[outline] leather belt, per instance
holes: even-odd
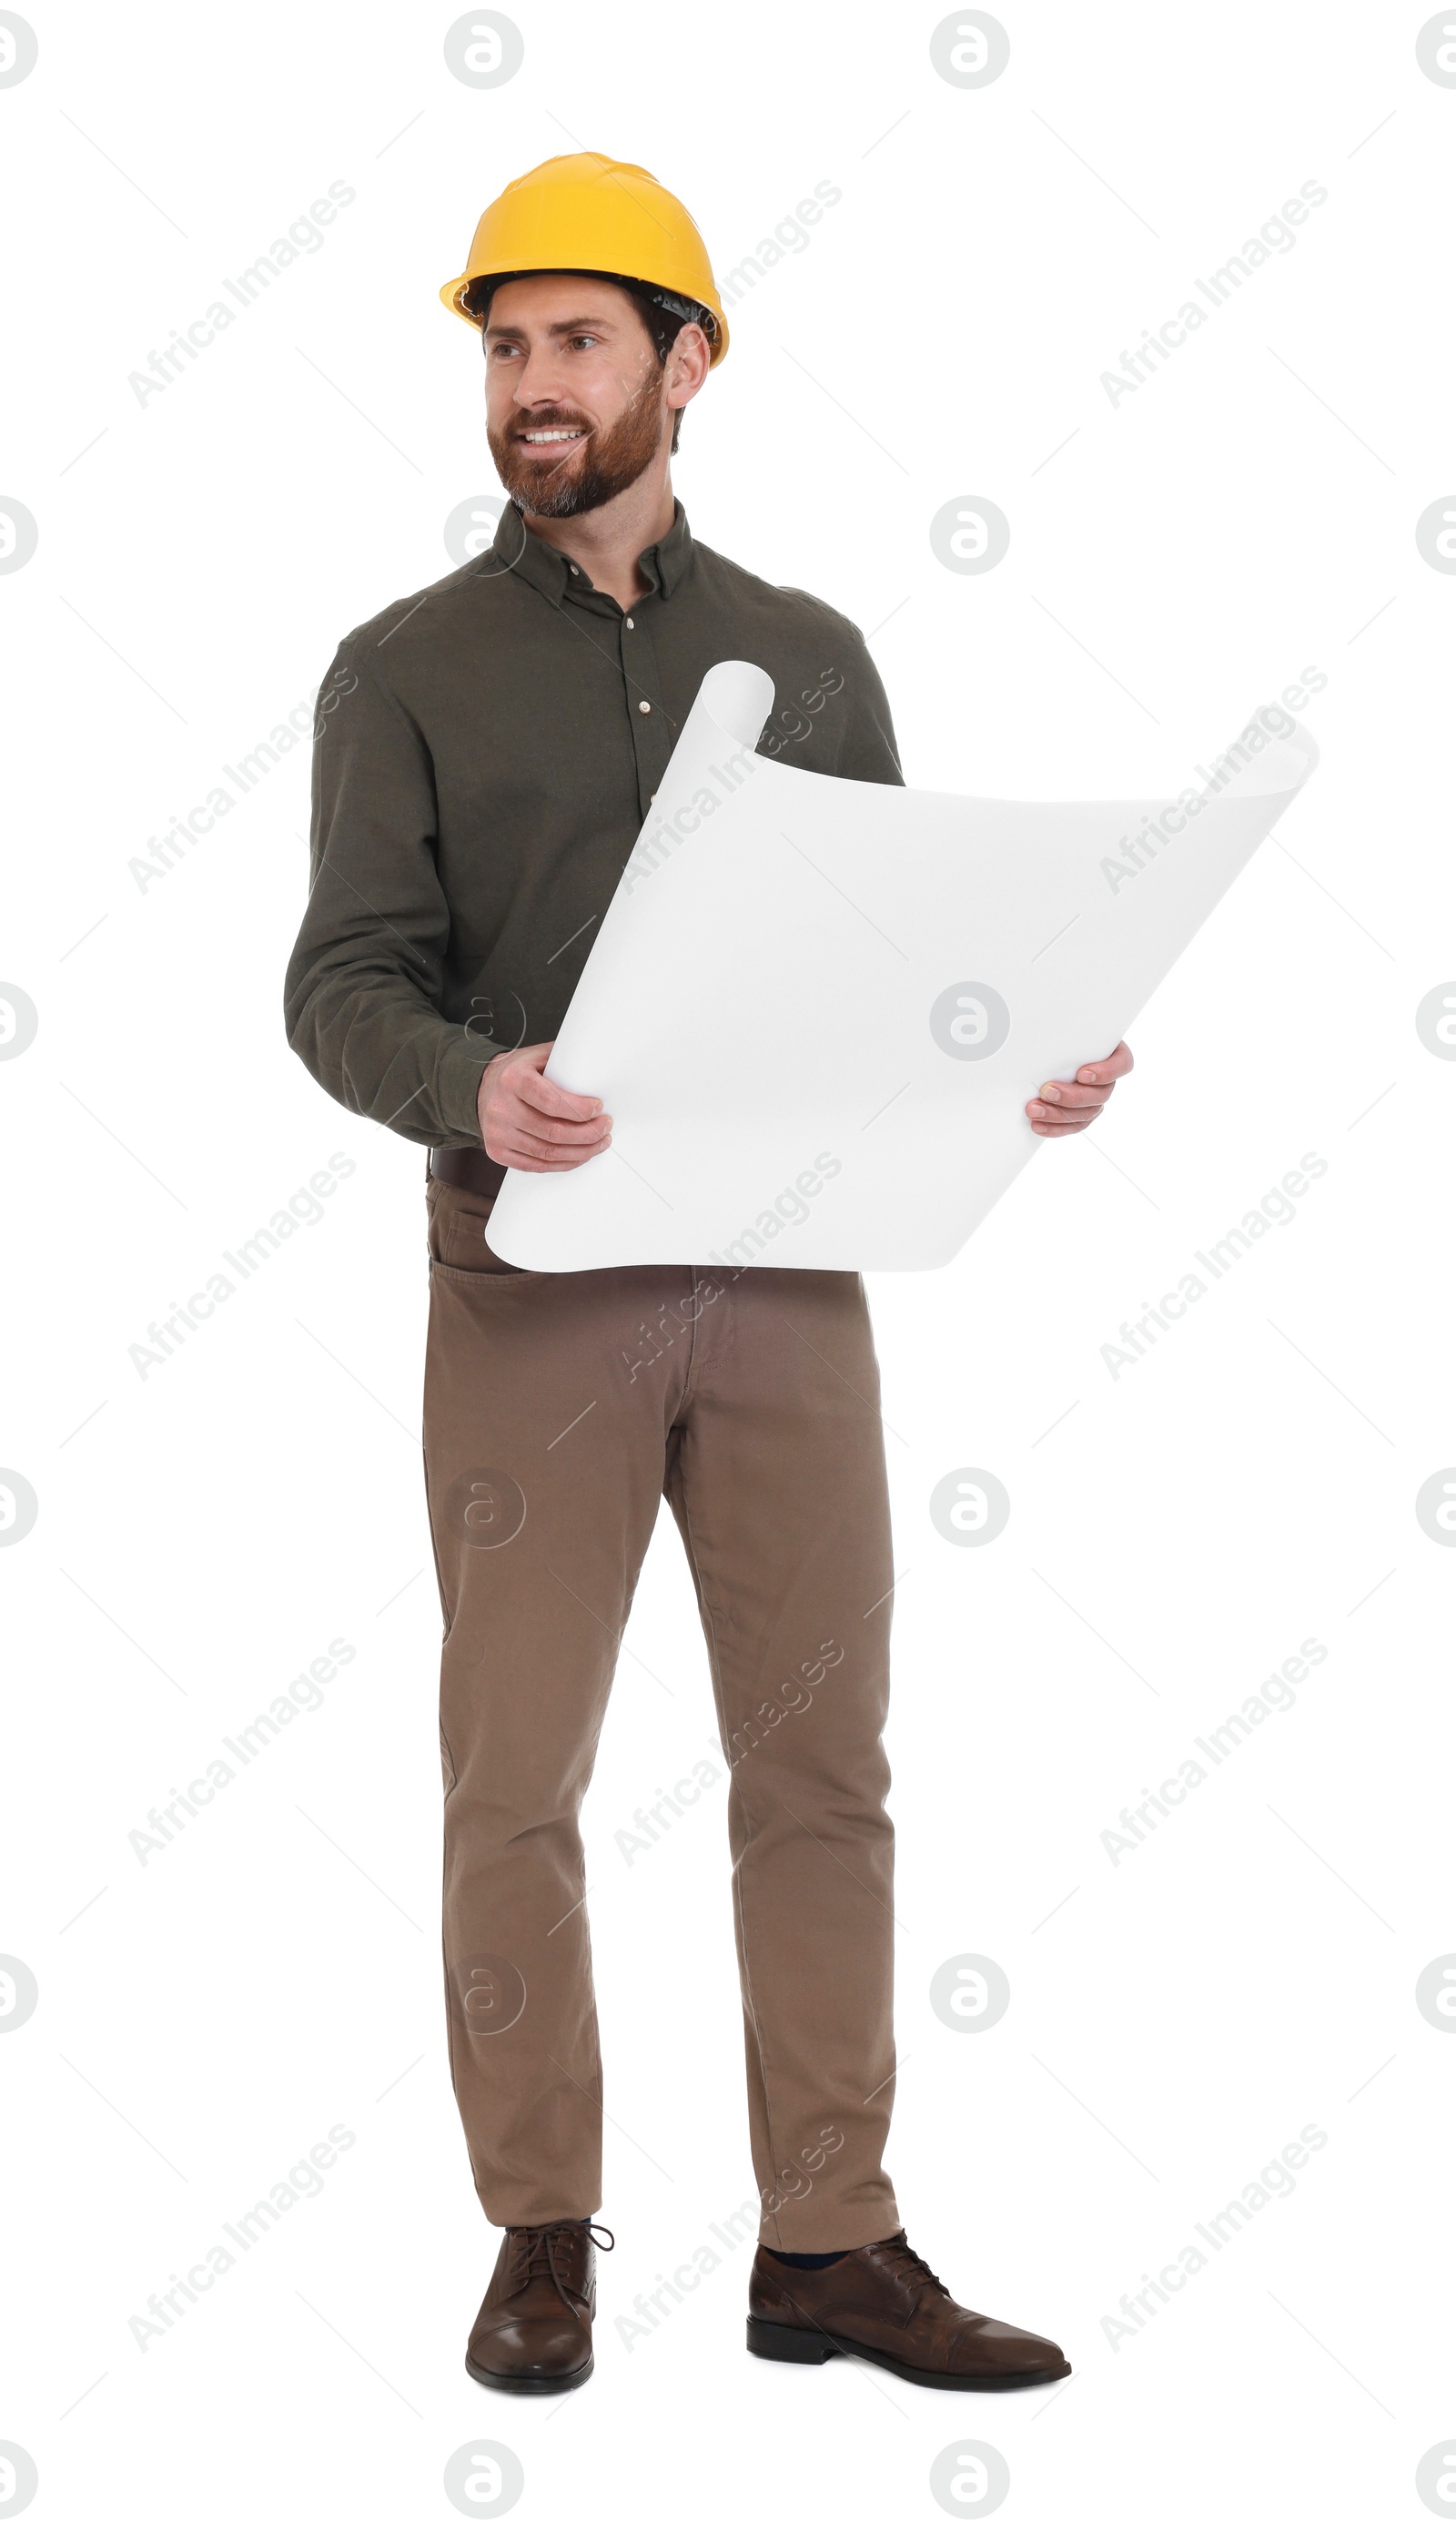
[[[483,1197],[493,1197],[498,1193],[506,1174],[506,1165],[491,1160],[481,1147],[430,1147],[427,1174]]]

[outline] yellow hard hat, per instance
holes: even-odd
[[[494,274],[575,269],[616,275],[647,287],[671,312],[693,317],[700,307],[709,312],[710,366],[727,352],[728,330],[703,240],[683,204],[643,168],[590,151],[551,158],[515,181],[481,213],[465,271],[440,289],[441,302],[471,323],[481,323],[465,303],[471,283]]]

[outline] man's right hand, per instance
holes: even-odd
[[[477,1092],[477,1115],[486,1153],[491,1159],[522,1171],[561,1171],[578,1167],[610,1145],[612,1118],[602,1114],[600,1098],[566,1091],[543,1076],[553,1041],[510,1050],[494,1058],[482,1072]]]

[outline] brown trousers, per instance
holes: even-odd
[[[876,1363],[862,1281],[854,1272],[641,1266],[549,1275],[507,1267],[486,1245],[489,1199],[428,1179],[431,1292],[423,1420],[426,1484],[444,1619],[440,1715],[444,1779],[444,1950],[452,2075],[480,2203],[499,2226],[593,2215],[600,2204],[601,2083],[579,1819],[638,1575],[664,1493],[684,1541],[699,1600],[729,1779],[728,1822],[746,2040],[751,2142],[765,2242],[799,2251],[850,2249],[888,2236],[900,2222],[881,2157],[893,2094],[891,1844],[884,1747],[892,1571]]]

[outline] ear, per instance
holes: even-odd
[[[681,327],[669,351],[665,371],[666,401],[669,409],[680,410],[692,401],[705,381],[710,365],[710,347],[703,329],[691,320]]]

